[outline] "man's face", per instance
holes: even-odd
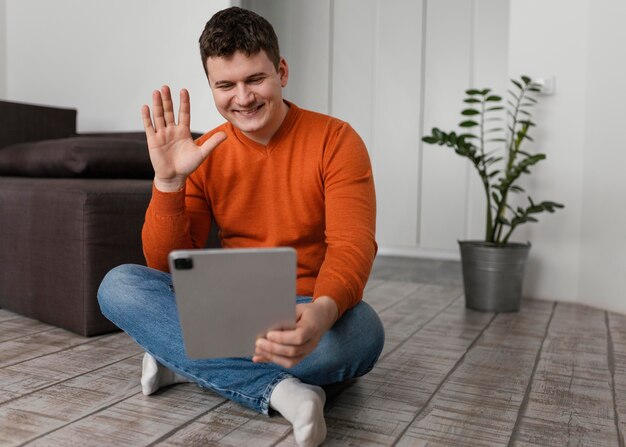
[[[282,57],[277,70],[263,50],[256,54],[248,56],[241,52],[237,52],[229,58],[217,57],[211,57],[207,59],[206,65],[209,83],[217,109],[223,117],[242,131],[251,139],[262,144],[267,144],[273,135],[277,131],[286,115],[288,109],[282,98],[282,88],[287,85],[288,75],[288,66]]]

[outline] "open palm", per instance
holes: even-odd
[[[218,132],[200,146],[196,145],[193,140],[190,129],[190,104],[189,93],[184,88],[180,93],[180,105],[177,124],[174,117],[173,104],[169,87],[164,85],[160,91],[155,90],[152,95],[154,122],[151,117],[150,109],[146,104],[142,108],[142,117],[147,138],[150,158],[155,174],[155,186],[159,189],[165,191],[176,191],[182,188],[188,175],[195,171],[212,150],[226,138],[226,133]]]

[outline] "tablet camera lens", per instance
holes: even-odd
[[[174,260],[174,265],[177,270],[189,270],[193,268],[193,262],[191,258],[178,258]]]

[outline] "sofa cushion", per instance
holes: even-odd
[[[0,149],[0,174],[12,176],[71,178],[77,177],[88,178],[132,178],[148,179],[154,176],[145,139],[141,140],[122,136],[78,136],[74,137],[16,144]]]

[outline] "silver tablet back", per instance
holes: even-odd
[[[259,248],[255,249],[200,249],[171,251],[169,261],[186,352],[189,358],[246,357],[254,353],[255,340],[271,329],[290,328],[295,327],[296,261],[296,251],[291,248]]]

